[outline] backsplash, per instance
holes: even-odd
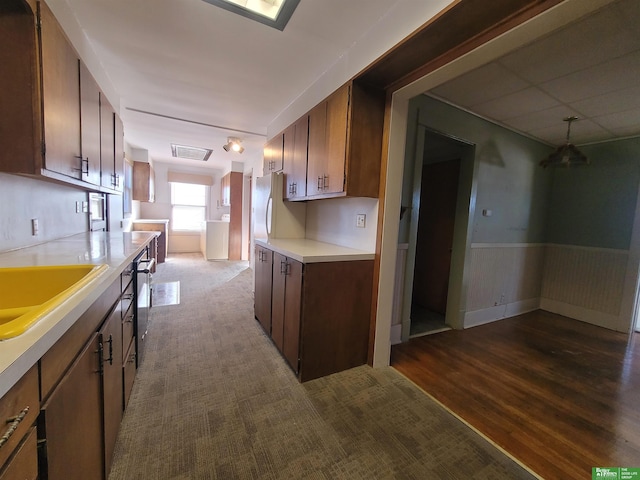
[[[86,213],[76,213],[76,202],[88,201],[88,194],[84,191],[75,188],[15,175],[0,174],[0,252],[28,246],[75,234],[84,232],[88,230],[88,217]],[[32,219],[38,219],[38,235],[32,235]]]

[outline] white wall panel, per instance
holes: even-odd
[[[544,274],[541,294],[543,298],[593,311],[600,312],[616,316],[620,313],[624,282],[629,252],[622,250],[603,249],[558,245],[548,245],[545,259]]]

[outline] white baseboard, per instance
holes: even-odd
[[[496,306],[484,309],[474,311],[466,312],[464,316],[464,328],[468,328],[485,324],[533,311],[540,308],[540,298],[534,298]]]
[[[618,316],[596,311],[546,298],[541,298],[539,307],[543,310],[561,315],[605,328],[625,333],[630,332],[630,326],[628,322],[622,322],[620,317]]]
[[[397,344],[402,343],[401,336],[402,329],[402,325],[400,324],[396,324],[398,325],[392,325],[391,327],[390,344],[393,345]]]

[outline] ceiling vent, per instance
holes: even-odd
[[[175,144],[171,144],[172,156],[178,158],[200,161],[207,161],[212,153],[212,150],[203,148],[180,145]]]

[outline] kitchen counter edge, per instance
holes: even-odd
[[[306,239],[276,239],[264,240],[256,239],[255,244],[264,247],[298,261],[302,263],[313,263],[366,260],[372,260],[376,257],[374,253],[333,244]]]
[[[87,232],[29,247],[0,253],[0,267],[13,267],[68,264],[107,264],[108,268],[76,293],[47,314],[23,334],[13,338],[0,341],[0,399],[4,396],[22,377],[71,327],[94,302],[98,299],[151,240],[158,235],[158,232],[128,232],[124,233],[94,232]]]

